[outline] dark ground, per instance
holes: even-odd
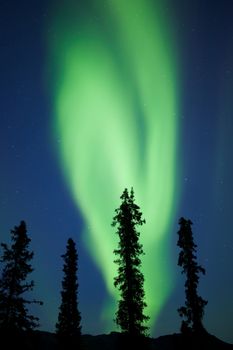
[[[185,337],[180,334],[167,335],[159,337],[155,339],[151,338],[136,339],[132,340],[121,334],[113,332],[107,335],[99,335],[95,336],[89,335],[82,335],[81,340],[72,342],[68,340],[60,341],[54,333],[36,331],[30,334],[14,335],[1,334],[0,350],[8,349],[37,350],[60,350],[64,349],[67,350],[71,349],[94,350],[118,350],[131,349],[142,350],[181,350],[185,349],[194,350],[210,349],[215,350],[233,350],[233,344],[229,344],[222,341],[214,336],[207,333],[201,336],[189,336]]]

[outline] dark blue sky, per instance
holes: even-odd
[[[80,309],[82,313],[83,332],[95,334],[103,332],[104,325],[98,319],[102,305],[107,295],[103,281],[92,260],[81,243],[82,219],[73,202],[63,177],[57,157],[51,130],[52,106],[50,86],[48,82],[49,73],[47,64],[48,52],[46,37],[49,26],[48,15],[49,1],[20,1],[2,0],[0,7],[0,90],[1,94],[0,115],[0,155],[1,171],[0,194],[0,241],[8,242],[10,230],[22,220],[26,221],[29,235],[32,239],[31,246],[35,253],[34,264],[35,293],[37,298],[44,300],[44,307],[34,309],[40,317],[41,329],[53,331],[60,299],[60,286],[62,275],[62,261],[60,256],[64,251],[67,238],[71,236],[77,241],[79,256]],[[204,322],[207,330],[222,339],[233,343],[232,319],[233,315],[233,237],[231,225],[233,188],[232,184],[233,172],[232,150],[233,146],[233,104],[232,100],[233,82],[233,4],[231,0],[214,1],[208,0],[168,0],[167,5],[172,21],[179,51],[181,80],[180,151],[181,167],[180,172],[181,196],[177,210],[177,220],[174,224],[174,239],[171,257],[177,276],[177,283],[174,291],[161,314],[157,326],[152,335],[156,336],[179,331],[180,320],[176,310],[184,301],[183,282],[176,264],[178,251],[176,247],[178,220],[180,216],[188,217],[194,222],[193,230],[198,249],[198,259],[206,269],[206,276],[200,278],[200,293],[208,302]]]

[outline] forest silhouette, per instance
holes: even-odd
[[[194,241],[192,230],[192,223],[190,219],[180,218],[177,244],[180,249],[178,260],[178,266],[182,268],[182,273],[186,275],[185,286],[185,303],[177,310],[181,318],[180,333],[165,337],[164,339],[156,342],[149,338],[147,322],[150,318],[143,313],[146,306],[144,288],[144,278],[141,268],[142,264],[141,257],[144,253],[140,238],[139,227],[146,223],[139,206],[135,202],[134,191],[132,187],[130,192],[125,188],[122,194],[120,207],[116,209],[113,217],[112,226],[116,228],[116,233],[118,237],[118,245],[113,252],[115,256],[114,262],[118,267],[113,283],[120,293],[120,298],[114,320],[122,332],[113,332],[108,336],[96,336],[95,342],[86,336],[82,335],[81,314],[79,309],[78,294],[79,287],[78,278],[78,255],[75,242],[72,238],[68,238],[65,253],[61,256],[64,262],[63,267],[63,279],[61,283],[61,301],[55,326],[55,334],[50,334],[36,330],[39,325],[39,318],[31,314],[28,307],[30,304],[37,303],[42,306],[44,302],[28,298],[34,290],[34,281],[29,278],[33,270],[32,263],[34,254],[29,247],[31,240],[28,236],[25,220],[11,230],[11,246],[1,242],[2,254],[1,253],[0,297],[0,345],[5,344],[5,348],[44,349],[126,349],[130,348],[139,349],[187,349],[207,348],[218,349],[233,348],[233,345],[224,343],[208,333],[203,324],[204,309],[207,303],[198,293],[199,273],[205,274],[205,269],[197,263],[197,246]]]

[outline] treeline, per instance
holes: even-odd
[[[115,211],[112,224],[116,229],[116,233],[119,238],[118,245],[114,251],[116,258],[114,262],[118,265],[117,275],[113,282],[115,287],[119,289],[120,295],[115,321],[123,333],[133,336],[148,336],[147,322],[150,318],[143,313],[146,306],[144,288],[144,277],[141,271],[141,257],[143,253],[143,247],[140,241],[140,234],[138,228],[146,222],[139,207],[135,202],[134,191],[125,189],[121,197],[121,204]],[[11,246],[1,242],[2,254],[0,259],[1,265],[0,288],[0,331],[11,333],[25,331],[32,331],[39,326],[39,319],[30,313],[29,308],[30,304],[35,303],[42,305],[44,302],[28,298],[34,287],[34,280],[28,281],[33,268],[31,264],[34,254],[29,247],[31,241],[27,234],[26,222],[21,221],[20,225],[11,230]],[[192,223],[189,219],[180,218],[179,223],[178,240],[177,244],[180,248],[178,263],[186,277],[185,286],[185,304],[177,310],[182,318],[181,327],[181,332],[185,334],[193,334],[204,332],[202,321],[204,313],[204,308],[207,303],[198,293],[197,289],[199,280],[199,273],[205,273],[204,268],[197,263],[196,252],[197,247],[193,240]],[[78,301],[78,290],[79,286],[77,277],[78,265],[78,255],[74,240],[70,237],[67,242],[66,251],[62,257],[64,262],[61,298],[57,321],[55,327],[57,335],[63,338],[78,338],[81,334],[81,316]]]

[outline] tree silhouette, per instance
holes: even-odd
[[[62,283],[61,299],[60,311],[58,317],[58,321],[56,325],[56,333],[61,336],[66,337],[76,337],[80,336],[81,332],[81,328],[80,324],[81,320],[81,316],[78,307],[78,301],[77,294],[78,290],[77,269],[77,263],[78,257],[74,241],[70,237],[67,242],[66,253],[62,257],[64,260],[64,268],[63,266],[64,277]]]
[[[29,251],[29,244],[31,240],[27,235],[27,231],[25,222],[21,221],[20,225],[11,230],[11,239],[12,243],[10,247],[5,243],[1,243],[1,247],[3,248],[3,254],[0,260],[3,264],[2,273],[0,281],[0,329],[7,331],[20,331],[31,330],[38,326],[38,317],[29,314],[29,312],[26,306],[28,304],[36,303],[43,304],[40,301],[24,299],[23,295],[33,290],[34,285],[34,281],[27,282],[27,277],[33,270],[33,269],[30,263],[33,257],[34,253]]]
[[[199,280],[199,273],[205,274],[205,270],[202,266],[197,264],[195,255],[197,246],[193,240],[192,227],[191,229],[192,223],[190,220],[187,220],[182,217],[179,221],[180,228],[178,232],[179,237],[177,245],[181,248],[179,255],[178,261],[178,265],[183,268],[182,273],[185,273],[187,277],[185,284],[185,293],[186,297],[185,306],[183,306],[178,309],[179,315],[185,319],[182,322],[181,328],[182,334],[189,331],[197,333],[205,331],[202,323],[202,319],[204,315],[204,308],[207,303],[208,302],[198,295],[197,289]]]
[[[142,217],[139,206],[134,203],[134,192],[132,188],[131,191],[130,196],[127,189],[125,189],[121,197],[122,202],[119,208],[115,210],[116,214],[113,219],[112,226],[117,226],[117,233],[119,237],[118,249],[114,250],[114,253],[119,257],[114,261],[118,266],[118,276],[114,278],[114,286],[119,288],[121,299],[118,304],[118,310],[116,313],[116,322],[120,327],[122,331],[133,336],[146,334],[148,327],[143,324],[150,318],[144,315],[143,311],[146,306],[144,299],[144,277],[141,271],[140,273],[141,262],[140,255],[144,254],[142,246],[139,242],[139,233],[135,228],[142,225],[146,222]]]

